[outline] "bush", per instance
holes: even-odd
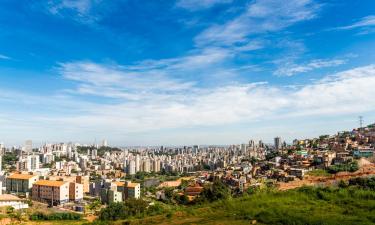
[[[41,220],[79,220],[81,219],[81,215],[80,214],[72,213],[59,213],[45,214],[41,212],[37,212],[30,215],[30,220],[36,221]]]
[[[210,185],[206,186],[202,192],[198,197],[195,202],[212,202],[218,200],[222,200],[226,199],[230,197],[230,191],[226,185],[219,179],[215,179],[211,186]]]
[[[124,202],[111,203],[109,206],[101,210],[99,214],[99,219],[102,220],[113,220],[126,219],[132,216],[139,216],[146,212],[148,204],[144,200],[140,199],[129,199]]]
[[[357,186],[362,188],[367,189],[375,190],[375,177],[366,178],[358,177],[356,178],[354,178],[350,179],[348,185],[351,186]]]
[[[340,172],[346,171],[350,172],[354,172],[358,170],[359,168],[358,163],[356,162],[350,162],[352,163],[347,163],[343,164],[335,165],[328,167],[328,172],[332,174],[334,174]]]

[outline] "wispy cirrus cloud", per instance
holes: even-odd
[[[10,57],[6,55],[0,54],[0,59],[7,60],[12,59]]]
[[[305,73],[313,70],[332,67],[336,67],[345,64],[347,60],[345,59],[331,59],[327,60],[321,59],[316,59],[304,64],[296,64],[293,62],[286,62],[282,61],[281,65],[279,67],[275,72],[274,70],[274,74],[280,76],[292,76],[296,74]]]
[[[145,60],[132,64],[125,65],[109,64],[98,64],[87,61],[76,62],[60,63],[57,69],[60,74],[66,79],[78,82],[78,87],[76,92],[108,97],[112,96],[116,98],[120,97],[132,99],[138,99],[141,97],[148,98],[150,92],[157,93],[164,93],[172,91],[189,91],[200,81],[204,80],[219,79],[219,75],[226,71],[234,74],[231,70],[225,66],[225,61],[230,59],[233,55],[232,51],[216,48],[211,49],[207,48],[197,52],[195,51],[188,55],[181,57],[167,59],[153,60]],[[135,98],[136,93],[144,93]],[[221,82],[225,77],[221,77]]]
[[[250,35],[279,31],[298,22],[309,20],[315,17],[320,5],[311,0],[296,0],[286,1],[282,3],[276,0],[259,0],[249,4],[243,13],[224,24],[217,24],[208,28],[195,38],[195,42],[199,46],[210,44],[229,46],[229,45],[246,43]]]
[[[73,19],[80,22],[85,23],[92,23],[98,20],[99,18],[98,14],[95,13],[94,10],[95,7],[103,1],[101,0],[49,0],[46,5],[47,11],[51,14]]]
[[[186,9],[191,11],[195,11],[209,8],[219,4],[227,4],[232,2],[234,0],[179,0],[175,3],[177,7]]]
[[[358,21],[350,25],[338,27],[334,29],[343,30],[347,30],[359,28],[370,27],[374,27],[375,25],[375,15],[370,15],[362,18]]]

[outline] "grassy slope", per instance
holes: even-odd
[[[349,224],[375,224],[375,192],[357,189],[353,187],[349,189],[322,189],[304,188],[297,190],[291,190],[284,192],[261,192],[250,196],[224,201],[216,202],[203,207],[199,207],[189,208],[175,212],[171,218],[164,216],[156,216],[138,220],[130,220],[131,224],[250,224],[251,220],[256,220],[258,224],[286,224],[290,225],[305,224],[338,224],[342,225]]]
[[[206,224],[229,224],[233,225],[242,224],[250,224],[254,219],[259,224],[269,224],[275,225],[279,224],[292,225],[325,225],[368,224],[375,224],[375,192],[370,190],[364,190],[356,187],[344,188],[322,188],[304,187],[299,189],[284,191],[261,191],[249,196],[211,203],[200,206],[180,207],[166,206],[165,215],[151,216],[141,219],[133,219],[129,220],[130,224]],[[38,224],[65,224],[65,221],[44,222],[40,221]],[[127,224],[123,221],[118,221],[112,224]],[[70,221],[70,224],[79,224],[79,221]],[[107,221],[102,224],[108,224]]]

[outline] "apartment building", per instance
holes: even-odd
[[[118,181],[114,182],[105,182],[100,192],[101,201],[104,203],[120,202],[130,198],[140,198],[141,193],[140,192],[140,184],[138,183],[133,183],[129,181],[121,182],[123,181]]]
[[[82,184],[83,188],[83,193],[89,193],[90,189],[89,187],[90,183],[89,180],[89,176],[48,176],[49,180],[60,180],[69,182],[74,183]]]
[[[129,181],[126,181],[124,186],[125,188],[124,193],[125,191],[125,199],[132,198],[136,198],[136,199],[140,198],[141,194],[140,188],[140,184],[138,183],[133,183]]]
[[[70,182],[69,185],[69,200],[72,201],[77,202],[81,202],[83,199],[83,185],[79,183]]]
[[[16,173],[12,174],[6,178],[6,191],[9,193],[19,193],[28,194],[31,190],[33,183],[37,182],[40,178],[36,175],[30,174],[25,174]]]
[[[69,201],[69,197],[70,191],[69,193],[70,184],[69,182],[61,181],[43,180],[39,180],[33,184],[32,191],[32,198],[33,200],[47,203],[51,205],[57,205],[65,203]]]

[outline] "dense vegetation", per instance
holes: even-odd
[[[219,179],[215,179],[212,184],[205,187],[201,194],[200,193],[199,197],[194,201],[198,203],[207,202],[212,202],[214,201],[228,199],[230,196],[230,191],[226,185]]]
[[[18,157],[16,153],[14,152],[5,152],[5,153],[2,157],[2,165],[3,169],[7,166],[14,166],[16,161],[18,161]]]
[[[146,212],[148,204],[148,203],[141,199],[130,199],[123,202],[111,203],[109,206],[105,208],[100,211],[99,219],[102,220],[112,220],[125,219],[129,217],[134,216],[142,215]]]
[[[37,212],[30,215],[30,220],[36,221],[43,220],[77,220],[81,219],[81,215],[74,213],[56,213],[46,214],[41,212]]]
[[[327,169],[329,173],[334,174],[336,173],[345,171],[350,172],[354,172],[358,170],[359,168],[358,164],[355,160],[354,162],[350,162],[343,164],[333,165],[329,167]]]
[[[347,182],[340,182],[337,187],[304,187],[297,189],[282,192],[272,188],[254,190],[237,198],[226,196],[221,200],[188,206],[173,206],[161,203],[156,207],[154,206],[150,209],[146,207],[143,211],[124,217],[117,217],[114,219],[123,219],[116,224],[156,224],[160,223],[167,224],[248,224],[255,221],[259,224],[301,225],[336,224],[342,225],[349,224],[375,224],[375,178],[358,178],[352,179]],[[105,221],[106,225],[111,222]],[[122,213],[120,209],[117,213]]]

